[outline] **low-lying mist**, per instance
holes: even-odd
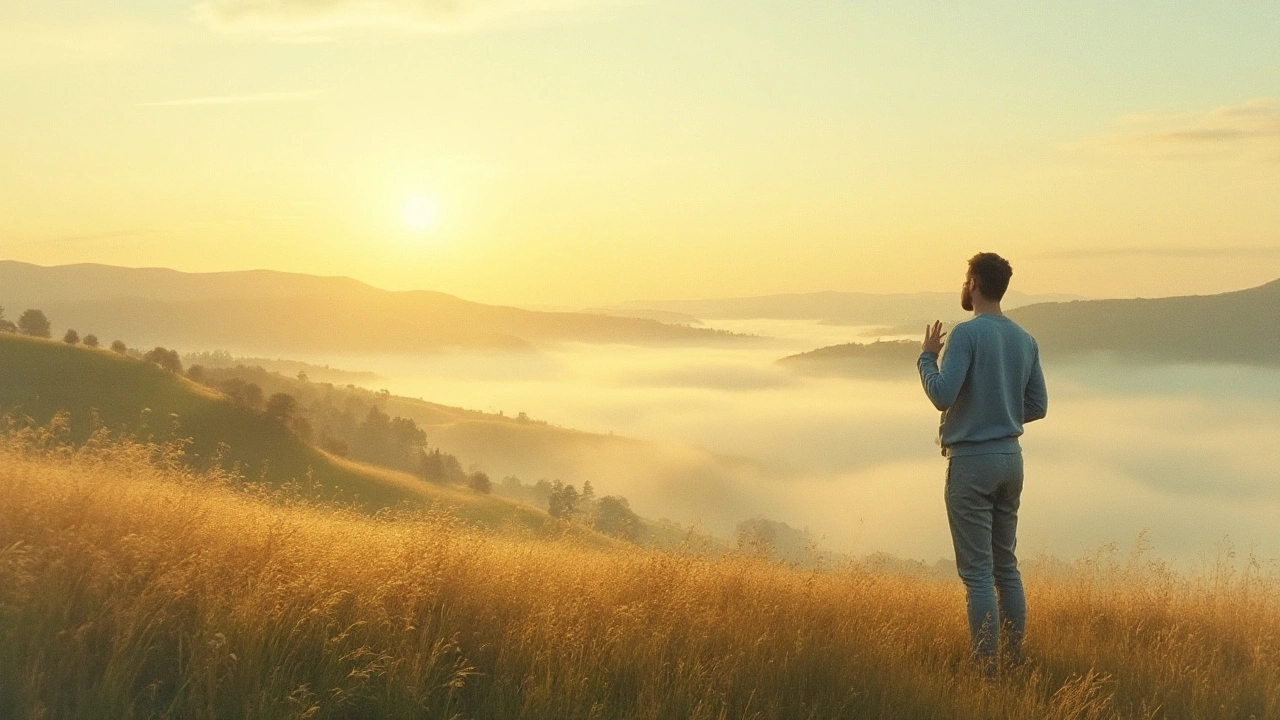
[[[379,384],[396,394],[510,415],[521,412],[559,426],[644,440],[646,444],[614,443],[558,455],[556,461],[525,468],[495,447],[450,447],[447,428],[428,439],[495,474],[517,474],[528,482],[547,472],[574,484],[590,479],[599,494],[626,495],[636,511],[729,537],[738,521],[759,515],[808,529],[827,549],[859,555],[879,551],[931,561],[952,555],[941,496],[946,462],[935,441],[938,414],[926,400],[910,366],[899,377],[853,378],[802,377],[773,363],[785,355],[861,338],[866,329],[783,321],[720,321],[708,325],[773,337],[769,342],[700,348],[570,344],[530,353],[314,358],[340,367],[377,372],[389,379]],[[1023,556],[1045,553],[1071,558],[1112,541],[1128,544],[1144,532],[1159,556],[1190,561],[1219,551],[1225,538],[1237,550],[1280,558],[1280,435],[1280,370],[1232,366],[1136,366],[1095,359],[1045,359],[1051,407],[1047,419],[1029,426],[1024,441],[1027,473],[1020,536]]]

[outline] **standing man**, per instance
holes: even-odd
[[[968,619],[974,654],[990,669],[994,668],[1003,628],[1009,660],[1019,663],[1026,619],[1025,597],[1015,554],[1017,515],[1023,483],[1023,463],[1019,441],[1025,423],[1046,417],[1047,394],[1035,339],[1002,312],[1000,304],[1013,273],[1010,264],[996,253],[979,253],[971,258],[961,294],[961,306],[975,316],[953,327],[939,368],[938,358],[945,334],[939,321],[927,327],[918,366],[924,391],[941,414],[940,441],[948,461],[945,500],[959,575],[966,586]]]

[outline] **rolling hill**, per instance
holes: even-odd
[[[1265,365],[1280,365],[1280,279],[1258,287],[1215,295],[1136,299],[1096,300],[1036,304],[1012,310],[1007,314],[1034,335],[1046,355],[1106,353],[1121,359],[1149,362],[1214,362]]]
[[[1280,279],[1258,287],[1215,295],[1138,299],[1086,300],[1034,304],[1010,310],[1007,314],[1035,336],[1046,358],[1059,358],[1091,354],[1104,354],[1120,360],[1151,363],[1227,363],[1280,366]],[[918,341],[902,341],[830,346],[780,359],[778,363],[799,372],[831,375],[914,374],[914,359],[919,353]]]
[[[335,458],[305,443],[268,416],[231,403],[215,391],[165,371],[155,365],[104,350],[70,346],[59,342],[0,333],[0,411],[44,425],[60,410],[70,415],[70,438],[73,443],[87,438],[95,422],[109,429],[159,441],[188,437],[187,460],[195,467],[207,467],[215,462],[239,469],[246,479],[278,484],[293,480],[315,487],[321,496],[355,502],[371,510],[406,503],[438,504],[451,507],[462,520],[490,527],[513,524],[539,532],[547,530],[549,517],[533,507],[452,487],[433,485],[403,473]]]
[[[48,267],[0,260],[0,304],[14,317],[27,308],[42,308],[59,334],[68,327],[139,347],[162,345],[186,349],[223,348],[249,352],[296,353],[419,353],[453,348],[519,350],[540,344],[570,341],[594,343],[672,343],[693,344],[741,339],[717,330],[662,323],[652,319],[565,312],[541,312],[475,303],[439,292],[419,291],[391,292],[344,277],[323,277],[263,270],[215,273],[186,273],[160,268],[127,268],[89,264]]]

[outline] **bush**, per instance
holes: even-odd
[[[116,340],[112,342],[110,347],[112,351],[122,355],[128,355],[128,347],[122,340]]]
[[[80,337],[74,329],[68,329],[65,334],[63,340],[67,345],[77,345],[80,341]]]
[[[488,475],[481,471],[477,471],[470,474],[467,479],[467,486],[474,491],[484,494],[489,494],[492,490],[492,483]]]
[[[86,346],[92,348],[97,348],[99,345],[99,341],[96,335],[92,334],[84,336],[82,343]]]

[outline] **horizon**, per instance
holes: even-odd
[[[542,312],[577,312],[588,313],[596,309],[621,309],[625,306],[669,302],[692,302],[759,299],[769,297],[817,295],[826,293],[883,296],[939,294],[959,294],[947,289],[890,290],[874,292],[855,289],[839,290],[821,288],[754,295],[719,296],[636,297],[610,302],[594,302],[589,300],[574,304],[553,304],[534,299],[526,302],[492,302],[482,298],[446,292],[432,287],[389,288],[350,274],[319,275],[305,272],[266,267],[248,267],[220,270],[190,270],[158,265],[123,265],[91,261],[45,264],[10,258],[0,258],[0,260],[20,263],[46,269],[81,266],[90,266],[126,270],[154,270],[171,271],[188,275],[204,275],[250,273],[279,273],[325,279],[352,280],[378,290],[393,292],[428,292],[448,294],[466,301],[489,305],[507,306]],[[1222,289],[1200,292],[1180,292],[1168,295],[1094,296],[1076,292],[1032,293],[1010,284],[1009,295],[1033,298],[1056,296],[1071,296],[1075,299],[1090,300],[1156,299],[1174,297],[1216,295],[1248,290],[1280,281],[1279,276],[1261,282],[1244,286],[1226,286]]]

